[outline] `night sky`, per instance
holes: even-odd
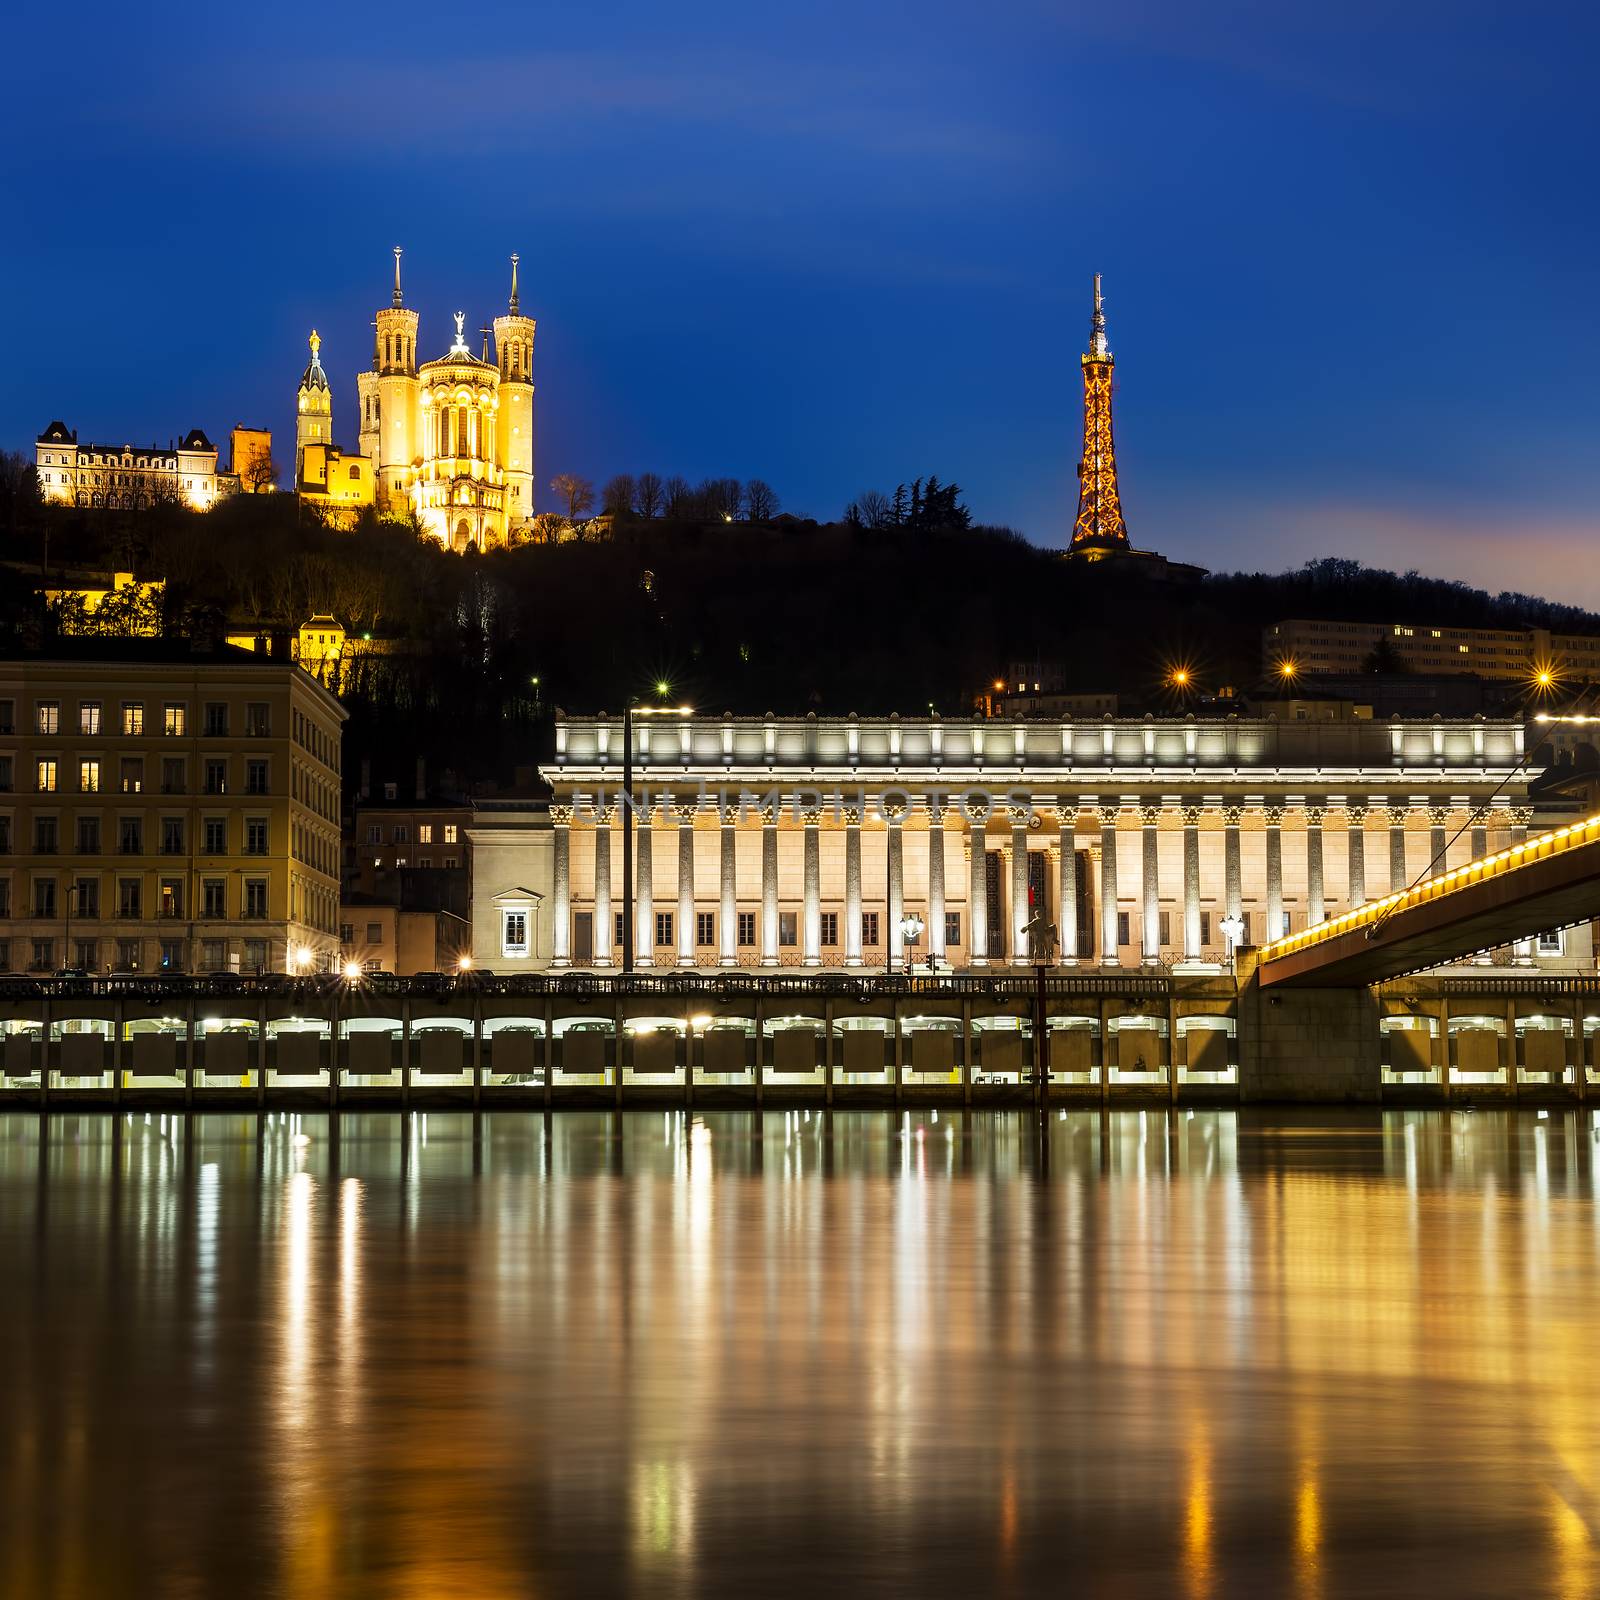
[[[1072,521],[1081,352],[1094,270],[1105,273],[1126,512],[1135,542],[1214,567],[1287,565],[1333,553],[1600,604],[1600,366],[1594,10],[1584,5],[1351,3],[825,4],[420,6],[116,7],[89,2],[64,12],[30,5],[11,17],[0,77],[10,370],[0,395],[0,444],[22,450],[57,415],[94,439],[162,441],[198,423],[220,440],[235,421],[269,424],[292,457],[292,398],[314,324],[336,389],[336,437],[355,446],[355,384],[400,243],[424,358],[443,353],[457,307],[473,330],[504,308],[511,250],[523,256],[523,308],[536,316],[540,499],[554,472],[764,476],[796,512],[833,517],[856,492],[931,471],[959,480],[976,515],[1058,544]]]

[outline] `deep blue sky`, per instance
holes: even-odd
[[[292,397],[313,323],[336,385],[336,435],[354,445],[354,383],[400,242],[425,357],[442,352],[456,307],[473,330],[504,306],[509,251],[523,254],[523,307],[537,316],[538,476],[631,470],[767,477],[789,510],[831,516],[857,491],[930,471],[959,479],[976,514],[1053,544],[1070,524],[1089,275],[1106,274],[1126,508],[1135,542],[1212,565],[1281,567],[1326,552],[1600,603],[1600,364],[1594,12],[1573,4],[1114,0],[1101,4],[684,4],[375,5],[125,9],[89,1],[64,13],[28,6],[11,21],[0,76],[5,232],[0,278],[11,333],[0,442],[21,449],[56,415],[94,438],[144,440],[249,420],[292,435]]]

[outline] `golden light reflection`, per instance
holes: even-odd
[[[1186,1592],[1192,1600],[1208,1600],[1214,1591],[1213,1519],[1211,1469],[1211,1449],[1202,1425],[1190,1429],[1184,1517],[1184,1572]]]

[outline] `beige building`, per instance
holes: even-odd
[[[467,920],[445,911],[408,910],[358,895],[340,904],[341,959],[347,968],[358,967],[365,973],[390,973],[401,976],[454,972],[471,947]]]
[[[1416,674],[1470,674],[1490,679],[1537,683],[1540,674],[1550,674],[1550,680],[1600,681],[1600,637],[1557,633],[1542,629],[1478,629],[1391,623],[1290,619],[1269,626],[1263,634],[1263,669],[1270,674],[1307,677],[1361,672],[1370,656],[1382,646],[1398,657],[1405,671]]]
[[[706,719],[688,716],[635,725],[635,961],[640,968],[990,969],[1030,964],[1027,927],[1037,908],[1057,927],[1061,962],[1215,970],[1233,943],[1262,943],[1524,836],[1532,818],[1519,722],[1280,721],[1237,717],[1065,721],[900,719]],[[473,828],[473,956],[485,968],[616,970],[622,952],[621,720],[587,718],[558,721],[549,816],[481,813]],[[1587,931],[1502,955],[1508,960],[1589,965]]]
[[[143,509],[166,502],[204,511],[241,487],[237,474],[217,472],[218,451],[198,427],[167,447],[79,443],[76,432],[57,419],[36,440],[36,469],[41,495],[45,502],[98,508]]]
[[[340,743],[345,711],[312,677],[290,663],[223,647],[201,652],[167,640],[95,640],[50,654],[0,660],[0,970],[33,971],[79,968],[100,972],[312,970],[332,967],[337,959],[340,845]]]

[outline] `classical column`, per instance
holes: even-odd
[[[986,966],[988,957],[987,910],[986,834],[987,809],[981,806],[973,809],[969,823],[968,894],[969,942],[969,963],[974,966]]]
[[[764,966],[777,966],[779,959],[778,810],[773,804],[762,810],[762,890],[761,961]]]
[[[678,827],[677,936],[677,962],[680,967],[693,967],[696,961],[697,933],[695,922],[695,824],[697,804],[693,801],[677,803],[673,808]]]
[[[654,804],[642,799],[636,810],[635,825],[634,891],[635,931],[634,941],[636,965],[640,967],[654,966],[654,929],[652,824]]]
[[[846,966],[859,968],[862,964],[862,925],[861,812],[856,808],[847,808],[844,812],[846,829],[845,884],[845,934]]]
[[[1104,964],[1119,965],[1117,855],[1117,807],[1100,808],[1101,838],[1101,959]]]
[[[572,805],[554,805],[550,808],[553,827],[553,888],[552,967],[564,968],[570,965],[570,829],[573,813]]]
[[[945,839],[943,806],[931,799],[928,804],[928,891],[927,936],[930,967],[944,962],[946,956],[945,907]]]
[[[1077,818],[1076,800],[1064,799],[1058,804],[1059,846],[1060,852],[1058,910],[1057,920],[1059,959],[1061,965],[1074,965],[1078,955],[1077,932],[1078,885],[1075,838]]]
[[[904,937],[901,925],[904,913],[903,848],[903,823],[906,812],[905,806],[890,803],[882,807],[887,829],[886,841],[888,944],[890,970],[899,971],[904,965]]]
[[[1011,962],[1017,965],[1027,965],[1029,957],[1027,927],[1032,915],[1029,904],[1028,835],[1031,807],[1008,807],[1011,826]]]
[[[1487,813],[1480,808],[1474,812],[1470,836],[1470,853],[1473,860],[1480,859],[1488,854]]]
[[[1142,960],[1147,965],[1159,964],[1161,954],[1159,908],[1159,871],[1158,826],[1161,807],[1157,805],[1143,805],[1141,809],[1142,841]]]
[[[1265,823],[1265,861],[1267,900],[1267,934],[1264,943],[1276,940],[1283,936],[1283,897],[1281,831],[1284,807],[1280,805],[1270,805],[1264,808]]]
[[[737,923],[736,832],[738,806],[732,802],[723,804],[720,813],[720,855],[719,964],[724,967],[735,966],[738,960]]]
[[[1368,809],[1362,805],[1346,806],[1348,906],[1352,908],[1363,904],[1366,899],[1365,872],[1365,825]]]
[[[594,964],[598,967],[611,965],[615,934],[611,897],[611,876],[610,821],[613,811],[611,807],[596,808],[594,884]]]
[[[1240,827],[1244,807],[1237,805],[1223,807],[1224,825],[1224,913],[1228,919],[1242,919],[1243,912],[1242,889],[1242,869]]]
[[[1533,814],[1533,808],[1529,806],[1511,807],[1512,825],[1510,829],[1510,841],[1512,847],[1525,843]]]
[[[1325,907],[1323,861],[1323,823],[1326,809],[1319,805],[1305,807],[1306,829],[1308,926],[1313,926],[1325,920]]]
[[[804,899],[803,960],[806,967],[817,967],[821,964],[820,921],[820,849],[819,836],[820,810],[813,808],[803,814],[803,859]]]
[[[1194,962],[1202,960],[1200,871],[1199,850],[1199,825],[1202,808],[1188,805],[1183,812],[1184,953],[1185,961]]]
[[[1408,883],[1406,857],[1405,828],[1406,806],[1391,806],[1387,807],[1390,841],[1390,859],[1389,894],[1401,893]]]
[[[1447,841],[1447,824],[1451,809],[1446,806],[1429,807],[1430,827],[1430,858],[1428,876],[1436,876],[1446,871]]]

